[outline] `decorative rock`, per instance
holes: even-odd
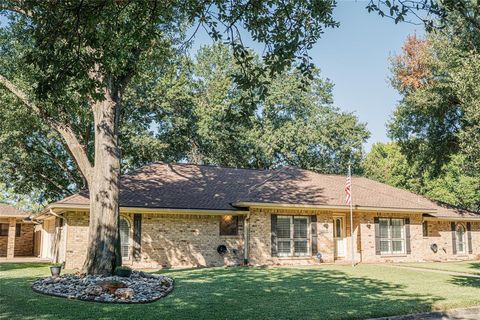
[[[103,293],[103,289],[101,286],[97,285],[90,285],[84,290],[85,294],[89,295],[98,296],[102,294]]]
[[[132,299],[134,296],[134,290],[130,288],[120,288],[116,290],[114,295],[118,298],[123,300],[128,299]]]
[[[33,283],[32,288],[35,292],[72,299],[101,302],[106,303],[145,303],[155,301],[165,296],[173,290],[173,279],[161,275],[134,271],[129,278],[122,278],[107,276],[95,276],[80,274],[66,274],[56,278],[46,278],[37,280]],[[110,294],[106,289],[114,289]],[[108,283],[108,288],[104,287]],[[119,285],[124,288],[118,288]]]

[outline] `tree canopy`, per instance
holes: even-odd
[[[271,76],[286,69],[296,62],[300,71],[308,78],[313,67],[307,52],[320,36],[324,28],[337,26],[331,14],[335,2],[326,0],[272,1],[262,2],[240,1],[112,1],[46,1],[0,0],[1,15],[8,14],[11,20],[2,31],[0,66],[0,83],[2,87],[2,102],[31,115],[29,126],[44,137],[45,133],[57,135],[58,139],[52,143],[60,142],[66,155],[70,156],[71,163],[65,158],[66,170],[55,178],[72,178],[71,170],[82,179],[90,194],[90,215],[88,249],[84,268],[87,273],[111,273],[115,266],[121,264],[119,245],[119,184],[122,144],[121,136],[124,96],[134,78],[146,69],[167,67],[189,42],[184,31],[193,26],[202,27],[216,40],[228,42],[243,72],[236,83],[245,88],[258,88],[265,94],[264,83],[259,81],[265,75]],[[265,44],[265,53],[262,57],[265,68],[257,68],[251,63],[252,57],[244,46],[239,31],[241,27],[256,41]],[[23,148],[34,148],[32,141],[25,141]],[[57,146],[47,146],[49,151]],[[34,181],[26,177],[25,182]],[[24,159],[14,159],[24,163]]]

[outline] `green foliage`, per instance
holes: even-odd
[[[30,1],[0,0],[0,14],[10,20],[0,31],[0,72],[3,84],[0,89],[0,177],[14,192],[27,194],[34,190],[42,190],[44,199],[51,201],[88,185],[90,178],[85,176],[89,166],[95,166],[94,119],[92,110],[106,100],[114,100],[116,123],[106,130],[119,139],[123,155],[124,171],[154,160],[177,160],[194,153],[197,129],[196,114],[192,105],[197,102],[191,95],[196,93],[189,71],[177,66],[183,59],[178,59],[194,37],[187,39],[184,30],[204,28],[214,39],[228,43],[233,52],[234,62],[241,71],[233,74],[236,85],[246,91],[266,92],[264,80],[297,64],[303,82],[307,84],[312,68],[308,52],[325,28],[338,26],[331,16],[335,1],[327,0],[272,1],[264,2],[238,1],[100,1]],[[239,27],[248,32],[255,41],[266,44],[262,64],[253,63],[252,55],[242,43]],[[76,141],[68,145],[65,135],[59,128],[71,131]],[[4,78],[25,96],[23,100],[6,85]],[[72,150],[78,151],[74,157]]]
[[[398,144],[394,143],[376,143],[366,157],[362,165],[365,175],[370,178],[387,184],[427,196],[428,198],[475,211],[480,211],[480,185],[478,182],[478,177],[466,174],[464,169],[465,165],[465,157],[458,155],[453,156],[450,161],[442,166],[439,174],[434,176],[420,167],[418,163],[411,164],[403,154]]]
[[[354,115],[341,112],[332,105],[332,84],[322,79],[318,70],[314,71],[312,80],[305,87],[302,73],[295,69],[290,69],[264,81],[267,85],[267,92],[246,90],[236,84],[235,75],[242,72],[241,67],[234,63],[233,51],[223,45],[217,44],[210,47],[203,47],[192,62],[184,60],[170,76],[158,82],[154,75],[126,94],[127,105],[132,104],[144,119],[141,123],[148,124],[142,129],[157,128],[149,137],[144,139],[147,146],[152,136],[166,144],[159,149],[159,158],[147,156],[145,162],[152,159],[185,160],[189,162],[251,168],[273,168],[284,165],[293,165],[322,172],[343,173],[349,160],[358,163],[362,156],[362,146],[369,134],[365,127]],[[256,64],[261,65],[261,60],[253,54]],[[137,161],[126,160],[131,164]]]

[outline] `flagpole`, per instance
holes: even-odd
[[[353,229],[354,231],[353,224],[353,183],[351,173],[351,165],[349,162],[348,173],[348,174],[350,178],[350,221],[351,241],[351,250],[352,264],[353,268],[355,266],[354,247],[354,241],[353,236],[354,238]]]

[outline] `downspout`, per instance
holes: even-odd
[[[67,234],[68,226],[67,219],[63,216],[56,213],[50,208],[49,211],[49,213],[56,217],[60,218],[60,219],[64,220],[63,231],[62,229],[64,236],[64,260],[66,260],[67,246]],[[58,254],[55,258],[55,263],[58,263]],[[62,262],[65,263],[65,261]]]
[[[249,229],[250,211],[249,211],[244,221],[244,265],[248,265],[249,261],[249,233],[250,235]]]

